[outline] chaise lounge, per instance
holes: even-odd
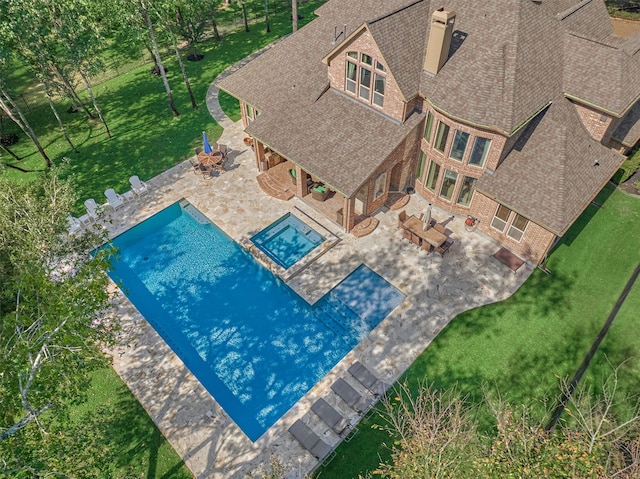
[[[366,397],[364,397],[347,382],[343,379],[339,378],[332,384],[331,389],[348,405],[359,414],[366,412],[372,406],[372,400]]]
[[[360,362],[358,361],[352,364],[348,370],[351,375],[370,391],[377,396],[381,396],[386,392],[387,386],[374,375]]]
[[[299,418],[289,429],[289,431],[296,440],[308,451],[321,462],[325,460],[332,453],[332,448],[319,437],[305,424]]]
[[[340,435],[347,430],[349,426],[349,422],[338,412],[323,398],[320,398],[312,405],[311,410],[331,428],[336,434]]]

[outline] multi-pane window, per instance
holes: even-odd
[[[499,205],[491,224],[492,227],[501,231],[504,231],[510,215],[511,214],[511,210],[503,205]]]
[[[433,126],[434,118],[433,114],[429,111],[427,115],[425,131],[423,136],[427,143],[430,143]]]
[[[381,63],[368,54],[355,52],[347,52],[347,56],[345,78],[345,91],[349,92],[370,103],[379,107],[383,107],[386,87],[386,69]],[[372,70],[375,65],[375,74]]]
[[[473,145],[469,161],[469,164],[475,166],[482,167],[486,158],[489,148],[490,148],[491,140],[486,138],[480,137],[476,137]]]
[[[426,188],[434,192],[436,187],[440,169],[440,165],[433,161],[431,161],[428,172],[426,184],[425,183]]]
[[[440,197],[450,201],[452,198],[455,187],[456,182],[458,175],[456,172],[449,170],[445,170],[442,184],[440,192]]]
[[[369,100],[371,87],[371,71],[367,69],[360,67],[360,77],[359,96],[365,100]]]
[[[248,104],[245,103],[245,111],[246,117],[248,122],[251,122],[253,119],[253,111],[252,107]]]
[[[386,78],[378,74],[374,74],[374,84],[373,103],[381,107],[383,106],[384,102],[384,97]]]
[[[477,179],[475,178],[464,176],[463,179],[461,188],[458,195],[457,202],[460,205],[465,206],[469,206],[475,190],[475,186]]]
[[[346,65],[346,90],[354,94],[356,93],[356,79],[357,65],[347,60]]]
[[[519,214],[516,214],[514,219],[507,233],[508,236],[517,241],[520,241],[528,224],[528,219]]]
[[[434,144],[434,148],[440,152],[444,152],[444,151],[448,137],[449,131],[449,126],[443,122],[439,122],[436,133]]]
[[[420,156],[418,162],[416,173],[416,177],[420,180],[422,180],[422,179],[424,172],[426,161],[426,154],[422,151],[421,150]]]
[[[450,157],[456,160],[461,161],[463,159],[469,137],[469,134],[460,130],[456,130],[452,144],[450,153]]]

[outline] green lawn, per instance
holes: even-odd
[[[212,118],[206,108],[205,101],[206,92],[213,79],[228,66],[291,31],[290,13],[279,6],[270,16],[271,33],[267,33],[263,21],[253,24],[249,33],[243,31],[227,34],[222,42],[209,41],[200,45],[200,49],[205,55],[204,60],[197,62],[185,62],[191,86],[200,108],[193,111],[174,53],[163,54],[163,62],[168,69],[168,77],[180,117],[174,118],[171,114],[161,78],[150,75],[150,63],[95,86],[94,91],[114,138],[108,139],[102,125],[96,121],[88,122],[82,112],[67,114],[68,103],[60,102],[58,109],[78,151],[74,152],[59,131],[55,119],[45,103],[39,108],[33,100],[33,110],[27,117],[50,157],[59,163],[64,156],[70,160],[69,172],[77,183],[79,199],[76,213],[83,212],[82,202],[90,196],[101,202],[105,201],[103,191],[111,186],[120,193],[129,189],[128,177],[135,174],[145,180],[157,175],[192,155],[194,147],[201,143],[201,131],[206,130],[212,143],[222,134],[222,129]],[[12,149],[21,159],[18,163],[5,154],[1,160],[28,170],[42,170],[46,165],[29,140],[13,125],[5,123],[6,133],[19,133],[20,140]],[[24,67],[17,66],[11,82],[18,91],[34,89]],[[301,4],[300,9],[305,18],[299,26],[313,18],[312,12],[324,1],[316,0]],[[8,168],[6,173],[18,182],[28,180],[31,176]],[[233,103],[226,100],[225,107]]]
[[[589,207],[550,256],[547,266],[553,272],[549,276],[538,269],[513,296],[505,301],[466,312],[455,318],[412,365],[405,376],[414,388],[419,381],[425,380],[442,389],[455,385],[474,402],[482,401],[484,385],[515,404],[530,404],[541,412],[554,402],[558,393],[558,378],[572,376],[580,364],[640,259],[640,201],[607,186],[596,200],[605,208]],[[640,390],[640,348],[637,341],[640,331],[637,315],[640,305],[640,284],[636,284],[583,379],[597,391],[603,376],[610,371],[609,362],[615,366],[627,360],[620,372],[621,392],[632,394]],[[378,465],[379,457],[388,458],[388,451],[383,444],[388,438],[385,433],[371,428],[371,424],[380,420],[375,415],[359,427],[359,432],[352,441],[343,443],[337,450],[337,457],[319,473],[323,479],[356,477]]]

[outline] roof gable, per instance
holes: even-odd
[[[615,172],[625,158],[590,138],[570,102],[563,98],[558,98],[551,106],[531,121],[511,151],[493,175],[484,174],[477,183],[479,190],[560,236],[564,233]]]

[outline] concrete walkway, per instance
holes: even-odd
[[[135,200],[131,195],[125,207],[109,215],[105,224],[113,237],[184,197],[240,244],[247,244],[251,236],[288,212],[328,230],[340,238],[338,243],[287,284],[312,304],[363,262],[406,294],[406,300],[398,307],[257,441],[251,442],[241,431],[129,301],[113,285],[114,301],[123,326],[120,344],[110,350],[114,367],[197,478],[225,479],[244,478],[275,457],[286,466],[288,478],[302,478],[317,466],[317,461],[286,431],[299,417],[330,445],[336,446],[341,440],[309,410],[316,398],[323,397],[348,419],[356,423],[359,417],[331,391],[330,386],[340,376],[364,394],[368,393],[346,373],[349,366],[358,359],[386,383],[394,383],[453,317],[466,310],[504,299],[513,293],[532,272],[533,267],[527,264],[515,274],[491,256],[500,245],[478,232],[466,232],[463,219],[434,208],[433,216],[439,221],[446,221],[456,242],[447,256],[428,255],[404,239],[397,225],[397,211],[381,210],[374,216],[381,222],[372,234],[359,239],[344,233],[338,226],[298,198],[284,201],[266,196],[259,188],[253,152],[241,142],[245,135],[241,122],[232,123],[219,108],[215,86],[207,94],[207,105],[215,119],[226,128],[218,141],[229,145],[230,151],[225,173],[208,181],[193,173],[190,163],[186,161],[148,181],[151,192]],[[406,207],[408,214],[419,214],[427,204],[414,194]]]

